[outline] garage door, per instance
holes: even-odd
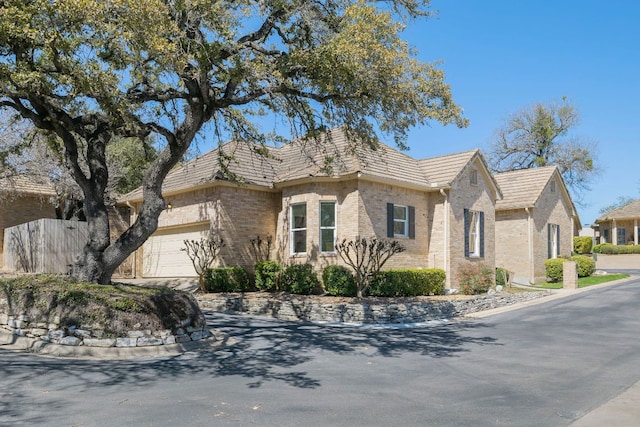
[[[197,240],[206,235],[210,224],[199,224],[194,226],[175,228],[157,231],[143,244],[143,277],[193,277],[197,276],[191,261],[185,251],[181,250],[184,246],[184,239]]]

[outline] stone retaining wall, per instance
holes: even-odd
[[[170,329],[155,331],[144,329],[136,329],[127,331],[127,337],[105,337],[102,330],[73,326],[61,327],[59,318],[55,317],[52,322],[42,321],[42,319],[32,319],[26,315],[11,316],[5,313],[0,313],[0,328],[16,336],[38,339],[44,342],[72,346],[113,347],[141,347],[156,346],[196,341],[213,336],[210,331],[204,327],[198,328],[186,325],[190,323],[189,319],[181,323],[173,334]]]
[[[229,313],[240,313],[258,316],[266,316],[284,320],[322,322],[336,322],[369,324],[394,323],[414,323],[442,319],[448,319],[463,316],[467,314],[540,298],[550,294],[547,290],[538,292],[525,292],[512,294],[503,292],[466,298],[440,300],[410,299],[400,302],[378,301],[371,299],[366,299],[359,302],[323,302],[323,297],[309,297],[286,295],[276,297],[263,294],[210,294],[197,296],[200,308]]]

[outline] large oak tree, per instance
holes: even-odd
[[[207,124],[214,134],[252,142],[258,152],[270,139],[251,123],[257,115],[268,113],[286,117],[292,135],[306,135],[328,127],[343,126],[354,141],[372,145],[377,131],[391,135],[399,146],[403,148],[408,128],[434,120],[465,126],[461,111],[453,101],[442,70],[416,59],[410,47],[401,39],[402,21],[429,15],[429,0],[366,1],[362,0],[254,0],[225,1],[201,0],[9,0],[0,2],[0,106],[13,111],[59,140],[64,162],[83,193],[85,211],[89,226],[89,241],[73,272],[77,278],[107,284],[117,266],[157,229],[158,218],[165,205],[161,192],[162,181]],[[143,206],[135,222],[116,241],[110,241],[105,192],[109,177],[105,148],[117,137],[149,138],[162,142],[162,149],[143,177]]]

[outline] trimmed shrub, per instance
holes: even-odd
[[[322,279],[325,290],[329,295],[342,296],[355,296],[357,290],[355,280],[353,275],[347,267],[339,265],[330,265],[323,270]]]
[[[571,260],[576,262],[578,275],[580,277],[587,277],[592,275],[596,269],[596,265],[595,260],[590,257],[583,255],[577,255],[572,257],[571,256]]]
[[[591,252],[593,245],[593,238],[589,236],[574,236],[574,252],[581,255],[592,253]]]
[[[282,273],[281,282],[283,290],[295,294],[308,295],[321,286],[311,264],[306,263],[304,264],[294,264],[286,267]]]
[[[256,263],[255,268],[255,285],[257,289],[262,291],[273,292],[278,290],[278,285],[280,273],[282,270],[282,266],[277,261],[267,260]]]
[[[593,249],[593,253],[608,254],[612,255],[623,254],[640,254],[640,245],[614,245],[610,243],[605,243],[603,244],[595,245]]]
[[[374,277],[369,292],[370,296],[391,297],[405,297],[425,295],[444,295],[445,272],[440,269],[392,269],[394,270],[381,271]]]
[[[563,280],[563,263],[568,260],[564,258],[554,258],[545,260],[545,267],[546,275],[547,279],[553,282],[558,282]]]
[[[509,275],[510,273],[509,271],[505,269],[500,267],[496,267],[496,271],[495,278],[496,286],[506,286],[509,279]]]
[[[460,292],[466,295],[473,295],[487,292],[494,285],[494,271],[485,264],[483,263],[466,263],[461,266],[458,272],[457,276]]]
[[[243,292],[252,290],[249,275],[243,267],[235,266],[237,267],[232,267],[212,268],[207,270],[205,277],[205,285],[208,292]]]

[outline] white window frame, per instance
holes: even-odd
[[[468,249],[469,257],[481,257],[481,231],[480,226],[481,216],[479,211],[469,210],[469,231],[468,229],[469,237],[468,235],[469,248]]]
[[[394,237],[409,237],[409,207],[404,205],[394,205],[393,213],[394,213],[393,219],[394,227],[393,226],[394,233]],[[404,210],[404,218],[396,218],[396,208],[400,208]],[[403,230],[404,230],[402,234],[396,232],[396,223],[403,223]]]
[[[290,251],[291,255],[295,255],[306,254],[307,248],[306,234],[307,230],[308,218],[308,213],[306,207],[306,202],[302,203],[291,204],[290,208]],[[305,226],[296,228],[295,225],[293,212],[294,208],[300,206],[304,206],[305,210],[304,223]],[[305,235],[304,250],[303,252],[295,252],[295,239],[296,233],[299,233],[303,231]]]
[[[337,232],[337,202],[333,200],[324,200],[319,202],[319,244],[321,253],[325,254],[336,253],[335,248]],[[333,226],[322,226],[322,205],[333,204]],[[333,230],[333,241],[331,246],[332,250],[330,251],[323,251],[323,230]]]
[[[559,224],[550,224],[550,236],[551,258],[558,258],[559,254],[559,245],[558,247],[559,239]]]

